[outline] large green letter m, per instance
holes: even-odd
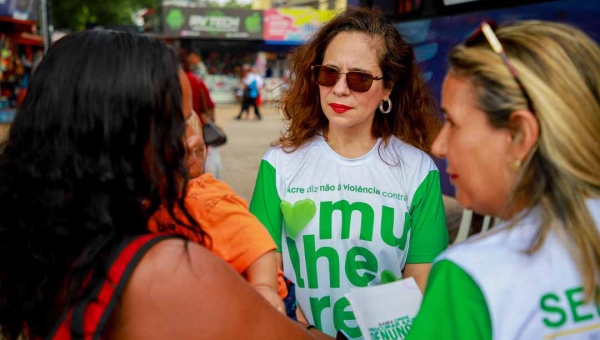
[[[355,210],[361,213],[360,240],[371,241],[373,236],[374,214],[372,207],[365,203],[360,202],[356,202],[352,204],[345,200],[342,200],[337,202],[321,202],[320,207],[320,239],[332,239],[332,221],[334,211],[339,210],[342,218],[342,232],[341,239],[350,239],[350,224],[352,215]]]

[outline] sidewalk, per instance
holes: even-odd
[[[6,140],[4,139],[8,138],[8,134],[10,126],[10,124],[0,123],[0,142]]]
[[[216,108],[216,116],[217,124],[225,130],[229,141],[223,146],[219,148],[222,164],[221,179],[226,182],[242,197],[250,201],[254,187],[261,159],[270,146],[270,143],[277,139],[284,126],[282,118],[277,112],[276,107],[277,103],[265,103],[260,109],[263,119],[259,121],[255,120],[253,107],[250,111],[249,120],[243,119],[239,121],[234,119],[239,114],[240,106],[235,104],[218,104]]]

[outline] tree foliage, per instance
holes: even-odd
[[[93,25],[103,25],[132,24],[132,15],[138,10],[145,8],[155,8],[159,5],[157,0],[51,0],[51,9],[53,25],[57,28],[62,29],[66,29],[75,31],[84,29],[88,26]]]

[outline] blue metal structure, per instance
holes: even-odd
[[[570,24],[582,29],[600,43],[600,0],[564,0],[560,1],[552,1],[494,10],[483,11],[457,15],[436,17],[429,19],[400,22],[395,25],[400,32],[413,44],[417,57],[422,64],[425,76],[436,97],[440,100],[441,87],[447,68],[446,56],[449,50],[455,45],[461,43],[484,19],[493,19],[500,25],[514,21],[532,19],[556,21]],[[442,174],[442,189],[445,194],[454,195],[454,190],[445,171],[446,164],[444,160],[439,160],[438,165]]]

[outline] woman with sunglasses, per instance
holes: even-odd
[[[285,275],[296,285],[299,306],[309,322],[330,335],[342,329],[352,338],[358,338],[361,334],[345,295],[351,287],[372,286],[402,277],[414,277],[419,285],[424,288],[432,261],[447,247],[448,238],[438,170],[426,152],[440,125],[436,115],[436,104],[423,79],[411,48],[401,37],[397,30],[378,12],[367,9],[349,9],[333,19],[319,30],[311,41],[297,50],[291,60],[289,89],[283,97],[282,110],[289,126],[278,141],[265,155],[262,161],[250,209],[269,230],[276,243]]]
[[[188,175],[201,171],[204,145],[198,122],[193,120],[191,87],[172,50],[158,40],[128,33],[95,30],[67,35],[51,47],[32,78],[29,92],[17,115],[0,155],[0,255],[0,330],[2,339],[214,339],[331,339],[315,330],[307,330],[278,312],[231,268],[202,245],[210,245],[210,237],[189,212],[181,195],[188,187]],[[150,234],[147,228],[148,219],[162,206],[178,223],[179,237]],[[184,240],[183,234],[192,234],[201,245]]]
[[[576,28],[556,23],[529,21],[506,26],[496,32],[487,24],[464,44],[454,48],[449,55],[450,70],[443,85],[442,105],[447,121],[432,147],[433,154],[448,159],[448,170],[457,189],[457,198],[461,204],[479,213],[499,217],[504,221],[490,232],[453,247],[439,257],[434,264],[422,306],[408,339],[591,339],[600,337],[600,311],[597,307],[600,257],[600,93],[600,47],[592,40]]]

